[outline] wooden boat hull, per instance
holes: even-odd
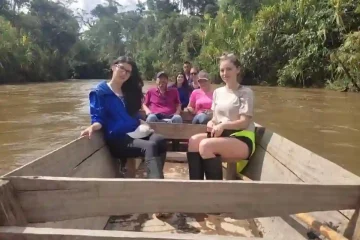
[[[173,233],[196,233],[198,237],[203,235],[207,236],[218,235],[252,237],[263,237],[267,239],[307,239],[308,227],[295,216],[290,214],[270,217],[258,217],[248,220],[239,220],[230,216],[224,216],[196,213],[188,213],[176,212],[171,218],[162,220],[152,218],[151,213],[141,213],[129,215],[116,216],[112,214],[77,218],[43,222],[29,221],[29,212],[24,213],[25,222],[15,217],[11,222],[7,219],[0,219],[0,225],[39,227],[104,230],[110,230]],[[249,164],[243,174],[256,181],[267,181],[292,184],[293,188],[303,183],[318,184],[350,184],[356,197],[358,186],[360,178],[337,165],[258,125],[260,135],[257,139],[257,149]],[[80,138],[50,153],[3,176],[1,183],[5,186],[17,186],[14,181],[23,176],[42,176],[90,179],[109,179],[119,177],[117,164],[110,154],[104,142],[100,133],[94,135],[91,140]],[[328,224],[343,235],[354,212],[355,204],[346,205],[350,210],[343,210],[340,206],[341,201],[347,200],[340,194],[335,204],[336,208],[329,206],[327,211],[310,211],[312,216],[320,222]],[[155,130],[173,139],[186,139],[197,131],[203,131],[203,126],[198,126],[187,124],[152,124]],[[188,179],[187,172],[187,165],[180,153],[172,153],[170,160],[178,160],[178,163],[167,162],[165,168],[166,179]],[[325,209],[314,200],[319,199],[319,190],[312,195],[304,196],[303,201],[310,204],[303,204],[302,209]],[[144,177],[144,173],[141,169],[141,159],[137,159],[132,162],[126,177],[134,177],[132,170],[140,168],[137,172],[139,178]],[[15,198],[19,199],[20,209],[27,209],[25,205],[29,197],[22,198],[22,192],[16,188],[5,191],[15,191]],[[0,237],[7,237],[19,230],[0,227]],[[274,193],[270,192],[258,199],[272,197]],[[149,239],[142,235],[137,239]],[[38,230],[29,229],[32,233]],[[255,214],[261,216],[260,212]],[[145,200],[148,195],[144,195]],[[329,195],[329,199],[334,197]],[[0,194],[0,198],[4,196]]]
[[[223,216],[219,215],[188,213],[175,213],[165,218],[158,218],[153,215],[153,213],[147,213],[143,214],[133,214],[121,216],[112,216],[104,229],[110,230],[129,231],[133,231],[171,233],[185,233],[213,235],[239,236],[248,237],[260,237],[261,235],[254,221],[250,220],[237,220],[225,215]],[[188,179],[188,170],[187,163],[181,163],[167,162],[164,167],[165,179]],[[146,175],[143,166],[137,171],[136,178],[145,178]]]

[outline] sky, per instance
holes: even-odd
[[[96,7],[97,4],[100,4],[105,2],[107,1],[101,0],[78,0],[78,2],[71,5],[71,8],[75,9],[79,8],[83,9],[87,12],[89,12]],[[138,0],[117,0],[117,2],[127,8],[125,9],[128,10],[135,9],[137,1]]]

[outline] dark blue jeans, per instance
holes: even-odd
[[[129,158],[144,157],[148,175],[148,178],[164,178],[163,173],[163,169],[165,161],[167,150],[167,145],[166,140],[161,134],[154,133],[149,136],[141,139],[134,139],[127,135],[123,138],[107,140],[107,142],[110,151],[113,157],[123,160]]]

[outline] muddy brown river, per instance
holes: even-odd
[[[89,115],[88,90],[100,80],[72,80],[64,82],[17,85],[0,85],[0,175],[39,157],[77,138],[81,130],[90,123]],[[263,87],[252,87],[255,93],[255,121],[260,124],[310,150],[338,164],[356,174],[360,176],[360,94],[352,93],[344,93],[314,89],[298,89]]]

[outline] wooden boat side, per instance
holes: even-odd
[[[348,171],[334,163],[308,150],[281,136],[266,129],[262,138],[257,146],[258,148],[251,163],[247,168],[244,174],[255,180],[266,181],[297,182],[313,183],[356,184],[360,182],[360,177]],[[314,218],[332,227],[341,233],[344,233],[355,210],[346,210],[344,211],[338,211],[318,212],[310,213]]]
[[[122,215],[135,212],[144,213],[155,211],[176,212],[182,211],[191,213],[208,212],[216,212],[235,213],[238,219],[273,216],[306,211],[340,209],[351,209],[356,208],[360,193],[360,185],[341,185],[290,183],[226,181],[197,181],[159,180],[91,178],[41,177],[7,177],[13,187],[19,200],[10,202],[14,205],[19,204],[18,209],[22,209],[28,222],[56,221],[81,217],[106,216],[111,214]],[[310,203],[302,199],[303,194],[312,194],[314,200]],[[262,197],[264,193],[269,193],[266,198]],[[146,204],[142,198],[146,195]],[[292,233],[290,238],[295,239]],[[164,191],[158,191],[159,187]],[[277,235],[275,239],[280,239]],[[254,203],[257,207],[253,207]]]
[[[119,231],[112,231],[104,230],[100,231],[96,230],[63,229],[42,228],[23,227],[0,227],[0,236],[2,240],[11,240],[15,239],[30,240],[56,240],[60,239],[73,240],[83,239],[88,240],[110,240],[114,239],[135,240],[206,240],[254,240],[258,239],[267,240],[273,240],[270,238],[236,237],[226,236],[218,236],[191,234],[170,234],[162,233],[152,234],[141,232]]]
[[[257,134],[257,150],[249,165],[245,170],[245,174],[256,180],[267,181],[293,182],[324,183],[359,183],[359,177],[353,174],[339,166],[325,159],[281,136],[257,125],[259,131]],[[311,215],[316,219],[335,229],[341,233],[344,233],[354,210],[347,210],[345,211],[314,212]],[[204,126],[191,125],[185,124],[181,127],[174,124],[164,127],[161,124],[157,123],[151,126],[156,129],[169,138],[180,139],[200,132],[204,132]],[[296,228],[304,234],[307,231],[303,223],[297,220],[295,216],[290,216],[276,219],[280,222],[286,220],[287,224]],[[170,160],[185,161],[185,153],[178,152],[171,154]],[[262,220],[266,226],[267,220]],[[326,169],[331,169],[328,174]],[[279,234],[276,230],[273,234]]]
[[[72,177],[78,177],[85,178],[89,177],[108,178],[112,178],[117,176],[117,168],[103,140],[101,132],[93,135],[91,140],[84,138],[79,138],[45,155],[6,174],[1,177],[18,176],[49,176]],[[60,221],[31,224],[27,226],[38,227],[65,228],[103,230],[111,216],[106,217],[94,217]]]
[[[215,212],[233,214],[238,219],[248,219],[292,214],[300,212],[324,211],[342,209],[355,209],[360,195],[360,185],[326,184],[290,183],[255,181],[216,181],[212,180],[200,181],[165,179],[126,179],[55,177],[40,177],[11,177],[7,178],[15,190],[20,204],[26,216],[29,223],[36,223],[100,216],[133,214],[131,213],[168,212],[204,213]],[[311,205],[301,198],[305,195],[312,195]],[[266,199],[262,196],[266,194]]]
[[[245,172],[252,179],[264,181],[295,182],[304,182],[313,183],[314,179],[321,183],[327,183],[331,174],[315,175],[325,171],[328,166],[332,167],[334,173],[340,173],[340,177],[333,174],[333,182],[340,183],[345,183],[342,179],[346,179],[347,183],[358,183],[358,176],[352,174],[327,160],[322,158],[307,150],[276,134],[262,128],[258,128],[263,130],[264,138],[257,138],[257,150]],[[3,177],[32,175],[37,176],[43,175],[89,178],[95,177],[106,178],[111,178],[116,177],[116,173],[113,160],[104,144],[101,134],[98,134],[90,141],[84,138],[78,139],[63,147],[7,174]],[[307,228],[293,216],[261,218],[256,220],[265,237],[272,239],[290,239],[306,239]],[[72,228],[103,229],[108,221],[109,217],[98,217],[37,224],[35,226],[48,226],[58,228],[70,227]],[[164,125],[152,124],[153,127],[160,126],[157,130],[163,133],[167,131],[166,129],[174,130],[178,139],[184,139],[199,130],[203,132],[204,126],[188,125],[176,125],[170,124]],[[347,223],[350,215],[346,217],[338,211],[331,211],[329,212],[313,213],[316,219],[327,221],[339,222],[339,230],[342,234]],[[314,161],[316,170],[314,175],[305,171],[313,168]],[[299,148],[301,151],[302,157],[295,156]],[[139,165],[140,161],[134,164],[136,169]],[[279,145],[284,149],[279,152]],[[288,157],[292,157],[290,163]],[[304,168],[302,164],[307,165]]]

